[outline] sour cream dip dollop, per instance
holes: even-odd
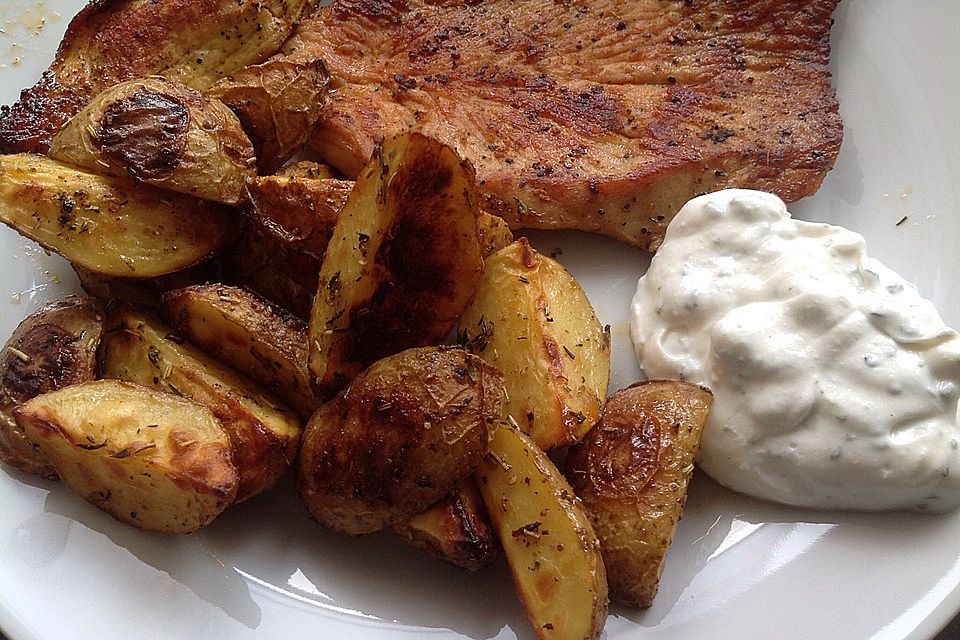
[[[711,477],[736,491],[790,505],[832,509],[945,511],[960,506],[960,430],[957,425],[960,390],[960,335],[945,325],[933,305],[897,274],[866,255],[864,237],[845,228],[793,220],[778,197],[757,191],[726,190],[690,200],[670,224],[663,243],[639,283],[631,308],[631,334],[641,366],[649,378],[680,378],[709,386],[715,394],[698,462]]]

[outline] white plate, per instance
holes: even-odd
[[[532,638],[503,563],[476,575],[464,574],[402,547],[386,534],[355,539],[328,534],[310,522],[289,485],[231,510],[202,532],[180,537],[147,534],[119,524],[59,486],[4,469],[0,474],[0,628],[15,640],[62,638],[192,638],[223,639],[299,637],[328,638]],[[695,479],[655,606],[643,613],[613,607],[607,626],[607,638],[818,639],[929,639],[960,607],[960,514],[945,516],[834,514],[783,508],[736,496],[700,476]],[[798,217],[844,224],[866,235],[871,252],[918,285],[953,326],[960,326],[960,256],[955,248],[960,230],[960,6],[955,0],[912,2],[845,0],[837,12],[833,36],[833,68],[845,123],[845,139],[837,165],[816,196],[791,208]],[[632,382],[638,373],[626,333],[626,306],[647,260],[638,252],[605,240],[572,234],[535,234],[540,249],[562,248],[561,260],[581,279],[602,320],[614,326],[614,389]],[[7,103],[37,78],[81,0],[3,0],[0,8],[0,102]],[[60,260],[46,256],[4,228],[0,234],[0,337],[4,340],[24,315],[76,285]]]

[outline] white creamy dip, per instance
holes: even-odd
[[[709,386],[715,397],[703,438],[699,464],[712,478],[737,491],[791,505],[839,509],[944,511],[960,506],[960,430],[958,426],[958,390],[960,386],[960,334],[947,327],[931,304],[897,274],[866,255],[863,237],[845,228],[792,220],[780,198],[759,191],[727,190],[690,200],[672,221],[647,273],[640,279],[631,309],[631,334],[641,366],[650,378],[677,377]]]

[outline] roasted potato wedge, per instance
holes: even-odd
[[[576,493],[581,498],[600,541],[612,599],[635,607],[649,607],[654,600],[667,554],[684,505],[712,395],[706,388],[680,381],[644,381],[618,392],[609,398],[601,420],[582,442],[572,449],[567,461],[568,475]]]
[[[299,421],[291,411],[282,409],[274,399],[257,389],[250,381],[183,341],[157,320],[123,305],[110,305],[107,314],[107,328],[101,344],[100,358],[103,376],[140,384],[191,398],[209,407],[223,426],[231,442],[233,460],[239,474],[239,486],[236,499],[240,501],[267,490],[276,484],[295,459],[301,428]]]
[[[539,639],[585,640],[598,637],[603,629],[608,607],[607,581],[599,543],[581,503],[567,482],[550,460],[530,438],[515,428],[504,426],[496,431],[488,453],[475,475],[479,489],[486,504],[513,574],[516,591]]]
[[[221,362],[244,374],[264,389],[269,390],[307,419],[320,404],[313,390],[307,363],[309,355],[306,323],[252,293],[238,288],[217,284],[194,286],[168,292],[161,299],[161,314],[177,333]]]
[[[94,380],[97,374],[96,353],[103,331],[103,309],[97,301],[88,297],[72,296],[44,306],[21,322],[0,353],[0,461],[21,471],[55,479],[58,475],[51,462],[17,425],[12,413],[16,407],[39,395],[74,384]]]
[[[472,571],[478,570],[490,564],[497,557],[500,547],[481,496],[474,482],[469,479],[450,495],[423,512],[393,526],[393,530],[409,545],[426,551],[432,555],[453,565]]]
[[[169,274],[152,278],[141,279],[110,276],[95,273],[77,265],[72,265],[82,288],[87,294],[104,302],[118,301],[125,302],[144,309],[156,309],[159,305],[162,294],[168,291],[218,280],[220,275],[218,261],[212,260]]]
[[[339,389],[372,362],[407,348],[441,343],[456,323],[457,318],[473,299],[483,266],[477,230],[477,198],[472,166],[460,160],[454,150],[420,134],[408,133],[386,140],[362,173],[339,217],[323,261],[309,326],[311,350],[310,368],[323,389]]]
[[[487,259],[476,299],[460,320],[460,336],[463,344],[503,371],[509,398],[507,410],[512,419],[545,450],[572,444],[580,440],[599,418],[608,387],[610,368],[609,337],[601,326],[587,297],[576,281],[559,263],[539,253],[522,238]]]
[[[256,150],[257,166],[261,174],[272,174],[303,147],[319,120],[326,98],[330,77],[322,60],[303,61],[298,62],[280,57],[241,69],[211,86],[207,94],[222,101],[236,113]]]
[[[202,91],[218,80],[245,66],[262,62],[278,51],[299,20],[318,3],[313,0],[114,0],[107,2],[91,2],[72,20],[50,67],[33,87],[22,92],[18,102],[0,112],[0,153],[45,152],[53,135],[97,94],[115,84],[140,77],[161,76]]]
[[[254,149],[233,112],[220,101],[206,97],[196,90],[162,78],[153,77],[128,81],[109,88],[98,95],[63,127],[51,142],[48,155],[56,160],[97,173],[130,178],[165,189],[231,205],[243,204],[246,199],[246,180],[256,176]]]
[[[249,289],[278,304],[301,318],[308,318],[316,291],[320,266],[338,216],[353,186],[353,182],[312,176],[317,173],[312,163],[300,167],[301,171],[257,178],[249,182],[250,214],[240,239],[225,255],[226,270],[231,282]]]
[[[220,424],[208,408],[194,401],[140,386],[111,380],[99,380],[70,386],[38,396],[13,410],[18,424],[53,463],[63,480],[78,494],[118,519],[144,529],[166,532],[189,532],[207,524],[232,503],[237,490],[237,472],[231,460],[230,442]]]
[[[299,318],[305,321],[309,318],[318,279],[320,261],[307,254],[293,250],[285,243],[253,220],[248,220],[238,240],[223,255],[225,281],[250,290],[289,311]]]
[[[321,263],[340,214],[354,186],[354,182],[329,178],[315,178],[304,175],[285,174],[259,177],[248,182],[251,217],[255,223],[286,246],[288,251],[306,254]]]
[[[487,449],[489,436],[501,414],[504,396],[501,375],[492,366],[458,348],[431,347],[408,350],[377,362],[355,379],[348,388],[313,414],[304,433],[297,473],[297,487],[310,512],[320,524],[343,533],[360,534],[378,530],[414,516],[451,492],[456,486],[470,476]]]
[[[322,260],[338,218],[354,186],[352,181],[336,179],[328,166],[310,162],[301,162],[285,168],[275,175],[259,177],[248,182],[251,215],[240,239],[226,254],[232,281],[252,290],[303,318],[309,317]],[[500,218],[480,211],[478,219],[478,237],[483,256],[486,257],[513,241],[511,231]]]
[[[75,264],[93,272],[110,276],[146,278],[171,273],[197,264],[217,252],[227,243],[235,229],[234,215],[221,205],[136,184],[126,179],[99,176],[69,167],[51,159],[27,154],[0,157],[0,220],[47,249],[60,254]]]

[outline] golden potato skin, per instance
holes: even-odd
[[[161,314],[177,333],[219,361],[244,374],[260,386],[276,395],[293,408],[306,420],[321,403],[312,387],[311,377],[307,365],[309,354],[306,323],[245,289],[218,284],[193,286],[164,293],[161,302]]]
[[[475,300],[459,320],[460,341],[469,349],[503,371],[509,398],[507,411],[513,421],[545,451],[578,442],[599,418],[606,396],[610,372],[609,337],[599,322],[591,304],[575,279],[558,263],[534,250],[524,237],[487,258]]]
[[[68,122],[52,140],[48,155],[56,160],[97,173],[134,179],[164,189],[230,205],[240,205],[246,201],[246,180],[256,176],[254,149],[236,116],[225,104],[178,83],[155,77],[128,81],[111,87],[94,97],[90,103]]]
[[[236,232],[236,214],[221,205],[135,183],[127,179],[95,175],[40,156],[21,154],[0,157],[0,221],[49,250],[90,271],[108,276],[146,278],[168,274],[198,264],[221,250]]]
[[[103,376],[143,385],[190,398],[208,406],[220,422],[231,441],[233,460],[239,474],[238,502],[272,488],[286,472],[295,458],[301,430],[300,422],[294,413],[285,409],[271,396],[256,388],[253,383],[187,343],[157,319],[122,305],[110,305],[107,311],[107,324],[99,355]]]
[[[296,61],[277,57],[260,64],[247,66],[216,83],[207,90],[207,95],[219,99],[234,111],[255,147],[258,171],[262,174],[272,174],[278,169],[304,145],[318,122],[327,99],[327,88],[331,79],[322,60]]]
[[[96,354],[103,331],[103,310],[98,301],[87,297],[71,296],[46,305],[23,320],[13,333],[0,354],[0,461],[21,471],[53,479],[58,477],[56,470],[42,451],[28,439],[13,417],[13,409],[39,395],[74,384],[93,380],[97,377]]]
[[[304,432],[297,472],[297,487],[310,512],[320,524],[341,532],[357,535],[378,530],[414,516],[445,496],[473,472],[487,448],[490,431],[500,417],[504,395],[500,373],[477,357],[455,348],[432,347],[408,350],[378,361],[354,380],[351,385],[315,413]]]
[[[403,541],[412,546],[421,549],[442,560],[469,571],[476,571],[490,564],[499,554],[500,546],[481,496],[473,480],[469,479],[451,494],[426,510],[394,525],[393,529]]]
[[[586,640],[599,637],[605,622],[608,606],[607,582],[599,542],[581,503],[564,477],[532,439],[511,426],[502,426],[495,433],[488,453],[474,475],[511,569],[516,590],[538,639]]]
[[[316,289],[322,260],[338,217],[353,187],[353,183],[322,176],[311,163],[290,166],[280,175],[259,177],[248,182],[250,214],[239,241],[226,254],[227,271],[233,282],[249,289],[289,310],[300,318],[308,319]]]
[[[665,560],[685,502],[703,429],[713,397],[708,389],[680,381],[644,381],[618,392],[609,398],[601,420],[579,445],[573,448],[567,461],[569,479],[581,500],[600,539],[612,599],[635,607],[650,607],[656,594]]]
[[[261,62],[278,51],[299,20],[317,5],[315,0],[110,0],[90,3],[72,19],[50,67],[34,86],[22,92],[18,102],[0,113],[0,153],[45,152],[53,135],[95,95],[115,84],[140,77],[161,76],[202,91],[218,80],[245,66]]]
[[[176,533],[193,531],[208,523],[232,503],[237,490],[237,473],[231,459],[230,443],[220,424],[208,408],[196,402],[144,387],[111,380],[99,380],[74,385],[38,396],[15,409],[14,414],[19,425],[50,459],[67,485],[81,496],[119,520],[147,530]]]
[[[357,374],[378,359],[403,349],[441,343],[455,325],[458,317],[473,299],[483,266],[477,228],[478,203],[473,168],[459,158],[454,150],[418,133],[406,133],[384,141],[359,178],[338,219],[323,260],[309,325],[311,350],[310,368],[322,389],[338,390]]]

